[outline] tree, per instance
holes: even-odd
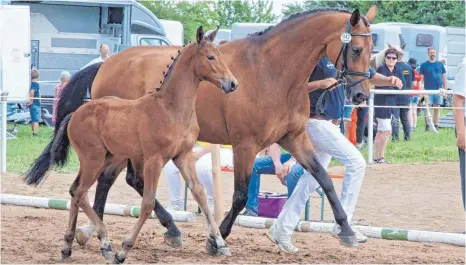
[[[216,11],[219,19],[219,23],[222,28],[231,28],[231,25],[236,22],[252,22],[256,23],[260,22],[265,23],[276,22],[277,16],[272,13],[273,3],[269,0],[252,0],[252,2],[247,0],[225,0],[223,1],[218,1],[216,5]]]
[[[424,1],[420,0],[408,1],[397,1],[389,0],[383,1],[379,0],[375,1],[363,1],[359,0],[351,1],[339,0],[341,1],[317,0],[308,0],[301,3],[285,4],[283,12],[284,16],[288,16],[294,13],[314,8],[323,7],[335,7],[346,8],[351,11],[357,8],[363,13],[369,9],[371,5],[377,4],[377,14],[373,23],[388,22],[405,22],[417,24],[429,24],[443,26],[450,26],[465,27],[465,2],[461,0],[433,1]]]
[[[179,21],[184,25],[184,39],[185,43],[195,39],[196,31],[198,27],[202,25],[206,30],[215,28],[218,24],[218,16],[215,10],[215,1],[201,1],[193,2],[183,1],[162,0],[158,1],[142,1],[140,2],[159,18],[163,19]]]

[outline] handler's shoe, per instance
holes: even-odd
[[[272,228],[271,226],[266,235],[273,243],[277,244],[280,250],[286,253],[293,254],[299,253],[299,249],[293,246],[291,242],[291,238],[287,236],[283,235],[280,235],[276,236],[273,231],[273,226]]]
[[[363,243],[367,242],[368,238],[361,233],[357,228],[351,227],[355,235],[358,242],[359,243]],[[340,227],[337,225],[335,225],[331,233],[331,235],[337,238],[338,238],[338,235],[341,231]]]

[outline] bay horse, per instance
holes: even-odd
[[[248,37],[223,44],[218,47],[234,75],[245,88],[224,96],[209,83],[201,83],[196,104],[200,132],[198,140],[211,143],[232,145],[234,157],[234,190],[232,207],[220,226],[222,237],[227,237],[237,216],[246,204],[249,180],[256,153],[273,143],[278,143],[295,157],[300,164],[316,178],[326,194],[332,208],[336,221],[343,230],[339,235],[340,243],[353,247],[358,245],[328,174],[318,161],[305,129],[310,110],[306,82],[321,57],[326,56],[336,65],[341,77],[354,84],[347,86],[347,93],[356,105],[367,99],[370,89],[369,82],[355,83],[367,78],[367,72],[373,45],[370,35],[370,23],[376,15],[376,7],[372,6],[364,18],[357,9],[353,13],[342,9],[326,8],[307,11],[293,15],[275,26]],[[90,66],[75,74],[60,98],[57,116],[58,124],[71,112],[84,103],[87,88],[91,87],[91,98],[95,99],[107,96],[134,99],[153,91],[153,84],[159,83],[159,77],[153,73],[163,71],[170,58],[180,48],[175,46],[153,47],[133,47],[112,56],[103,63]],[[94,208],[102,219],[108,192],[115,178],[122,170],[109,167],[101,174],[97,188]],[[170,216],[157,201],[154,210],[162,225],[166,227],[165,242],[173,247],[181,247],[181,234]],[[51,145],[49,144],[30,170],[32,175],[40,174],[49,167]],[[141,194],[143,186],[129,161],[126,182]],[[84,245],[91,233],[82,229],[82,237],[76,239]],[[352,36],[348,44],[342,42],[342,33]]]
[[[218,29],[205,38],[202,26],[197,29],[197,42],[187,45],[169,68],[161,85],[159,93],[151,93],[134,100],[106,97],[95,100],[83,105],[63,119],[53,143],[51,161],[57,161],[63,158],[63,153],[68,151],[70,142],[78,156],[80,164],[79,172],[69,191],[72,197],[68,227],[64,237],[65,241],[61,257],[68,258],[71,254],[71,248],[75,233],[78,212],[79,208],[83,210],[97,229],[101,244],[102,255],[108,259],[114,257],[114,263],[122,263],[135,243],[139,232],[155,206],[156,191],[162,167],[171,159],[180,170],[194,197],[206,216],[208,227],[207,247],[215,255],[231,255],[223,239],[207,203],[205,192],[198,179],[195,168],[195,159],[192,151],[199,133],[195,107],[197,90],[202,79],[220,88],[225,94],[236,90],[238,83],[213,43]],[[138,181],[144,182],[140,215],[130,235],[125,239],[119,252],[114,254],[105,226],[100,218],[90,206],[87,196],[88,189],[92,186],[106,167],[120,165],[130,158],[137,174],[144,177]],[[40,183],[42,179],[25,179],[34,184]]]

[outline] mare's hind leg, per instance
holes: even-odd
[[[182,248],[182,242],[181,233],[175,224],[173,218],[169,212],[163,207],[157,199],[155,199],[155,204],[154,211],[156,215],[160,222],[167,230],[164,234],[164,242],[168,245],[174,248]],[[137,160],[132,160],[128,162],[126,181],[132,187],[139,193],[142,198],[143,195],[144,184],[143,173],[143,164]]]
[[[198,179],[195,167],[195,159],[190,148],[188,152],[178,155],[173,161],[180,171],[183,177],[191,190],[193,196],[205,214],[208,226],[207,251],[210,255],[221,256],[227,256],[231,255],[230,249],[229,249],[221,235],[216,222],[208,205],[206,195],[203,187],[200,183]]]
[[[108,165],[98,178],[98,184],[96,190],[94,203],[93,208],[102,221],[106,202],[109,191],[118,176],[125,167],[127,162],[119,160]],[[91,221],[86,225],[82,226],[77,229],[76,240],[80,246],[84,246],[92,236],[96,229]]]
[[[260,151],[260,147],[252,143],[241,143],[241,144],[233,146],[234,166],[234,191],[232,203],[232,207],[222,222],[220,228],[221,234],[224,239],[230,234],[233,225],[237,217],[246,204],[248,197],[248,193],[249,181],[253,166],[256,154]]]
[[[80,179],[80,171],[74,182],[70,188],[70,194],[72,198],[70,207],[68,227],[66,232],[64,236],[64,245],[61,251],[62,259],[70,258],[72,251],[72,245],[75,232],[76,228],[78,212],[79,212],[79,208],[75,194],[76,190],[79,185]]]
[[[326,171],[319,162],[311,144],[309,137],[305,132],[303,132],[294,136],[288,135],[284,138],[280,140],[279,144],[286,150],[290,152],[297,161],[315,178],[322,188],[326,195],[332,208],[334,214],[335,220],[341,228],[341,232],[339,235],[340,243],[348,247],[357,247],[359,244],[348,222],[346,213],[343,209],[339,200],[332,181]]]
[[[111,242],[110,242],[106,228],[102,221],[96,213],[92,208],[89,203],[87,193],[89,189],[95,182],[101,173],[104,169],[105,165],[105,153],[96,152],[92,155],[90,155],[84,159],[80,159],[80,166],[82,174],[81,175],[80,184],[76,191],[76,195],[75,196],[78,204],[88,217],[96,228],[101,242],[101,254],[107,259],[111,258],[114,254],[112,250]]]
[[[160,156],[154,155],[147,159],[144,163],[144,182],[143,197],[141,206],[140,215],[132,231],[131,235],[124,240],[122,244],[122,248],[115,256],[113,263],[116,264],[123,263],[125,260],[129,252],[134,245],[140,231],[145,222],[150,215],[155,205],[155,200],[156,190],[158,183],[159,178],[161,171],[164,162]]]

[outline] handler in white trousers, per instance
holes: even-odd
[[[327,91],[321,107],[318,102],[324,90],[317,90],[310,93],[311,109],[310,117],[307,123],[307,132],[315,150],[316,155],[323,167],[327,169],[332,156],[346,166],[340,202],[347,215],[349,224],[351,222],[358,198],[366,168],[366,163],[362,155],[357,149],[340,131],[339,124],[342,116],[345,96],[343,85],[331,91]],[[273,242],[277,244],[282,251],[289,253],[296,253],[300,250],[291,244],[291,236],[300,218],[301,214],[310,195],[320,185],[307,171],[299,180],[291,196],[285,204],[279,216],[267,233],[267,237]],[[325,56],[320,61],[310,77],[310,82],[336,76],[336,70],[334,66]],[[370,77],[373,85],[395,85],[402,88],[402,81],[394,76],[386,77],[377,73],[370,67]],[[366,242],[367,238],[356,229],[352,227],[358,242]],[[331,234],[337,236],[340,232],[340,228],[336,224]]]

